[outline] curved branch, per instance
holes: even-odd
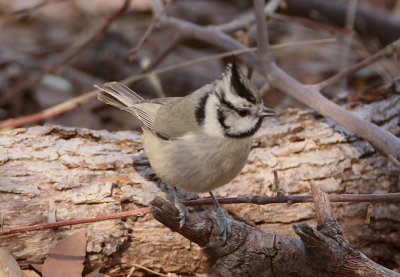
[[[264,62],[259,65],[257,57],[253,52],[241,57],[242,61],[251,68],[257,69],[273,86],[279,89],[325,116],[335,121],[350,131],[368,141],[386,155],[396,162],[400,160],[400,141],[397,137],[372,123],[360,118],[331,101],[325,97],[318,91],[309,86],[304,85],[297,81],[282,70],[273,62]],[[177,29],[190,38],[201,40],[226,50],[241,49],[247,48],[244,45],[228,35],[219,31],[214,28],[204,27],[179,19],[171,17],[165,17],[159,22],[166,27]],[[260,9],[258,13],[264,13]]]

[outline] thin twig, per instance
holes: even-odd
[[[359,71],[360,69],[364,68],[388,55],[397,54],[400,48],[400,39],[398,39],[377,52],[358,63],[351,66],[345,70],[319,83],[311,86],[317,90],[322,90],[327,87],[333,84],[355,72]]]
[[[64,64],[70,61],[77,56],[88,46],[94,41],[99,38],[107,31],[110,26],[127,8],[129,6],[130,0],[125,0],[123,4],[120,9],[119,9],[109,17],[107,19],[97,30],[82,42],[75,47],[73,47],[68,51],[58,60],[54,63],[47,67],[34,79],[29,80],[15,87],[7,94],[0,100],[0,105],[4,105],[4,104],[22,93],[29,88],[37,85],[45,75],[55,70]]]
[[[254,0],[254,12],[256,21],[257,29],[258,56],[261,63],[268,61],[269,61],[270,57],[269,44],[268,38],[267,27],[264,12],[263,10],[265,1],[263,0]]]
[[[46,109],[40,112],[33,114],[13,119],[8,119],[4,121],[0,122],[0,129],[13,128],[55,117],[72,110],[93,100],[96,96],[99,90],[93,90],[86,93]],[[218,54],[206,56],[196,59],[184,62],[163,68],[147,72],[150,68],[154,68],[170,51],[164,51],[148,66],[143,71],[145,73],[129,77],[121,81],[124,84],[129,85],[133,83],[146,78],[154,74],[160,74],[181,68],[208,61],[214,59],[229,57],[233,55],[238,56],[247,53],[256,51],[258,48],[251,48],[247,49],[230,51]],[[321,40],[303,41],[291,43],[287,43],[276,45],[272,45],[270,49],[274,50],[281,49],[287,47],[304,45],[335,42],[335,39],[323,39]],[[170,45],[172,50],[176,45]]]
[[[94,90],[89,92],[56,105],[37,113],[22,117],[13,119],[8,119],[4,121],[0,122],[0,130],[7,128],[13,128],[17,127],[55,117],[64,113],[72,110],[83,104],[88,102],[95,98],[99,90]]]
[[[65,226],[96,222],[101,221],[122,218],[132,216],[141,216],[150,213],[150,207],[135,210],[109,214],[107,215],[102,215],[95,217],[84,218],[68,220],[61,221],[50,223],[39,224],[12,229],[6,230],[0,230],[0,236],[17,233],[20,233],[30,231],[34,231],[50,229]]]
[[[144,34],[141,38],[136,46],[129,51],[129,58],[131,62],[134,60],[136,55],[139,50],[147,41],[150,35],[153,31],[156,25],[165,13],[172,2],[172,0],[168,1],[159,14],[157,14],[155,18],[150,25]]]
[[[177,33],[173,38],[169,44],[164,48],[162,50],[157,57],[152,60],[150,64],[143,69],[141,73],[146,73],[152,70],[166,58],[178,45],[184,38],[180,33]]]
[[[214,26],[209,26],[209,28],[213,28],[219,31],[228,33],[231,32],[235,31],[235,30],[244,28],[254,23],[255,19],[254,13],[249,13],[240,17],[229,22]],[[282,0],[270,0],[264,9],[264,13],[267,17],[268,16],[274,13],[277,8],[278,8],[281,1]]]
[[[305,86],[286,73],[273,62],[265,62],[260,64],[257,58],[252,52],[240,58],[248,66],[256,69],[274,86],[325,116],[335,121],[350,131],[368,141],[375,147],[390,158],[396,160],[400,160],[400,139],[391,133],[366,120],[362,119],[356,115],[324,97],[321,93],[310,86]],[[233,38],[219,31],[205,27],[201,27],[195,24],[179,19],[171,17],[164,17],[160,22],[166,27],[175,29],[194,39],[207,42],[225,50],[241,49],[245,49],[245,46]]]
[[[276,13],[275,13],[267,15],[268,19],[272,19],[278,21],[284,22],[301,26],[311,29],[324,31],[333,34],[347,34],[351,32],[351,31],[346,29],[334,26],[318,23],[314,21],[302,18],[294,17]]]
[[[30,7],[23,8],[16,10],[8,12],[0,12],[0,16],[7,15],[11,15],[26,14],[34,12],[34,11],[47,5],[50,4],[58,2],[68,1],[66,0],[42,0],[42,1]]]
[[[328,222],[328,221],[332,216],[332,212],[328,194],[327,194],[321,190],[320,186],[318,185],[313,181],[310,182],[311,191],[315,209],[316,218],[318,223],[321,224]]]
[[[88,223],[134,216],[141,216],[150,213],[150,208],[143,208],[136,210],[128,211],[99,216],[95,217],[61,221],[53,223],[47,223],[28,226],[5,230],[0,231],[0,236],[17,233],[49,229],[64,226]],[[299,203],[309,203],[314,201],[311,195],[284,195],[272,197],[260,196],[256,195],[254,196],[223,198],[218,198],[218,202],[221,204],[236,204],[243,203],[260,205],[264,205],[278,203],[284,203],[288,204]],[[385,194],[350,194],[328,195],[329,200],[332,202],[366,202],[377,203],[382,202],[386,203],[391,202],[400,202],[400,193],[389,193]],[[182,202],[186,206],[191,206],[214,205],[213,199],[208,198],[188,201]]]
[[[371,217],[374,206],[371,202],[369,206],[368,205],[367,213],[365,221],[365,225],[366,224],[368,225],[370,222]]]
[[[352,41],[353,40],[353,36],[351,33],[344,35],[343,41],[341,47],[341,52],[342,54],[340,58],[340,62],[339,66],[340,66],[339,72],[343,71],[348,67]],[[352,0],[347,4],[346,13],[346,21],[345,28],[349,30],[353,30],[354,29],[355,17],[357,9],[358,1],[359,0]],[[340,90],[344,91],[347,90],[347,84],[346,79],[342,79],[341,83],[340,84]]]
[[[166,275],[155,271],[141,265],[134,263],[133,262],[132,266],[142,269],[146,271],[155,275],[165,277],[169,277],[169,275]]]
[[[345,29],[334,26],[318,23],[314,21],[306,19],[295,17],[279,14],[274,12],[277,7],[275,3],[280,1],[269,1],[264,10],[265,15],[268,19],[272,19],[278,21],[299,25],[307,28],[324,31],[333,34],[346,34],[351,31]],[[255,19],[254,13],[249,13],[240,17],[229,22],[218,25],[208,27],[216,30],[221,32],[230,33],[236,30],[245,28],[249,26],[254,23]]]
[[[275,187],[276,187],[275,189],[277,193],[277,196],[282,197],[280,196],[284,196],[284,194],[281,189],[280,182],[279,178],[278,173],[275,169],[273,172],[274,176]]]

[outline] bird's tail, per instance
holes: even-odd
[[[123,84],[118,82],[109,82],[102,85],[96,85],[94,86],[102,91],[98,93],[98,99],[103,102],[114,106],[120,109],[124,110],[128,110],[134,105],[143,101],[144,99],[133,91]]]

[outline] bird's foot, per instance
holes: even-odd
[[[221,207],[217,207],[217,211],[216,216],[217,214],[217,220],[218,226],[220,230],[220,233],[222,237],[222,244],[225,244],[228,236],[230,235],[231,231],[231,227],[226,215],[226,211],[225,209]]]
[[[175,197],[174,202],[174,206],[178,209],[179,213],[178,217],[179,219],[179,228],[182,228],[185,223],[186,219],[186,216],[188,212],[186,206],[180,201],[178,197]]]

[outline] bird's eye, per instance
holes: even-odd
[[[241,109],[236,112],[242,117],[246,116],[250,114],[249,110],[245,109]]]

